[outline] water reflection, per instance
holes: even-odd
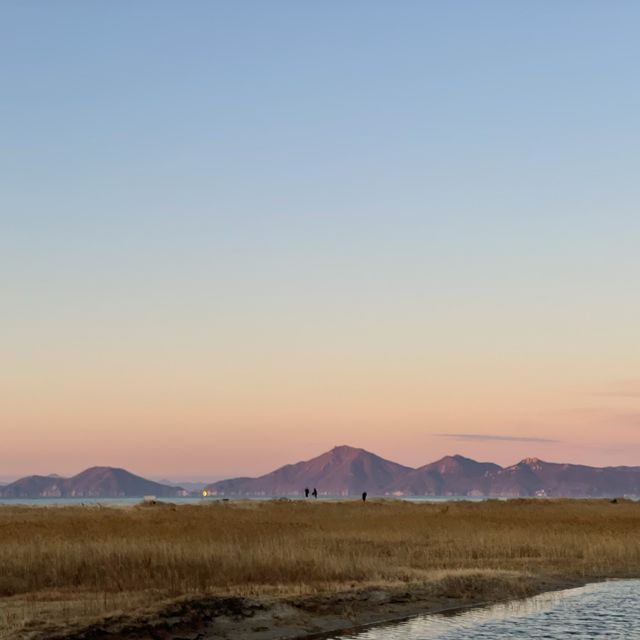
[[[465,611],[455,615],[424,615],[403,622],[371,629],[357,634],[337,636],[341,640],[470,640],[542,638],[549,640],[583,640],[601,638],[620,640],[640,639],[640,580],[625,580],[592,584],[585,587],[540,595],[529,599]]]

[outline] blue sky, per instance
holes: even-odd
[[[133,461],[153,424],[167,435],[219,433],[229,455],[207,450],[199,469],[222,466],[241,451],[239,434],[275,433],[274,442],[292,442],[286,456],[305,455],[309,442],[292,434],[324,430],[310,445],[322,448],[344,433],[352,444],[389,449],[410,464],[412,452],[392,443],[399,430],[437,452],[443,432],[549,438],[558,421],[538,413],[559,410],[555,396],[595,392],[637,379],[639,188],[637,179],[640,117],[638,7],[636,3],[384,2],[12,2],[2,4],[0,28],[1,139],[0,280],[8,404],[2,422],[18,424],[25,435],[6,456],[28,467],[38,437],[55,427],[64,443],[84,432],[106,438],[106,430],[77,399],[114,409],[108,427],[121,436],[139,433],[128,445]],[[620,427],[621,451],[611,452],[612,461],[640,453],[640,435]],[[563,456],[593,461],[602,451],[595,435],[592,452],[573,448],[577,435],[568,428]],[[484,399],[467,414],[460,411],[460,389],[481,388]],[[69,468],[100,453],[86,445],[64,462]],[[130,400],[142,395],[156,408],[145,413]],[[516,399],[500,413],[500,388]],[[370,403],[360,385],[370,375]],[[512,439],[504,458],[520,453]],[[125,385],[122,369],[138,371]],[[168,389],[174,389],[174,403],[163,404]],[[185,417],[185,407],[198,407],[197,416]],[[391,383],[397,395],[379,398]],[[36,397],[40,412],[25,408]],[[221,379],[231,388],[219,396]],[[258,446],[251,464],[263,460]],[[115,449],[111,457],[132,461]]]

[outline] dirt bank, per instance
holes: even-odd
[[[41,625],[37,628],[23,629],[18,637],[22,640],[281,640],[328,638],[338,633],[430,612],[439,612],[534,595],[542,592],[580,586],[586,582],[583,578],[528,577],[511,574],[487,576],[471,573],[445,578],[437,583],[357,589],[333,594],[278,598],[215,597],[180,599],[157,610],[106,619],[102,622],[85,627],[54,628]]]

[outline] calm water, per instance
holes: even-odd
[[[372,629],[357,634],[336,636],[334,640],[458,640],[540,639],[551,640],[583,640],[601,638],[620,640],[640,639],[640,580],[624,580],[593,584],[580,588],[545,594],[525,600],[469,610],[455,615],[424,615],[402,622]]]
[[[20,505],[41,506],[45,507],[52,506],[79,505],[96,505],[115,506],[134,505],[143,502],[143,498],[139,497],[133,498],[126,498],[37,498],[33,499],[25,498],[0,498],[0,505]],[[157,498],[157,501],[178,504],[193,504],[202,502],[202,497],[177,497],[175,498]]]
[[[53,506],[60,505],[78,505],[82,504],[93,505],[99,504],[116,506],[137,504],[142,502],[142,498],[39,498],[35,499],[23,498],[0,498],[0,504],[15,505]],[[478,502],[490,499],[485,497],[450,496],[445,497],[420,496],[416,497],[408,496],[400,498],[387,497],[388,500],[398,499],[407,501],[436,503],[450,501],[467,501]],[[195,504],[203,502],[214,502],[222,499],[214,497],[204,498],[198,496],[189,497],[157,498],[158,501],[179,504]],[[259,496],[250,498],[238,497],[229,497],[230,501],[234,502],[246,500],[268,500],[279,499],[269,496]],[[360,500],[360,497],[348,496],[322,496],[319,500]],[[305,500],[304,498],[288,497],[292,500]]]

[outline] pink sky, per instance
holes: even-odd
[[[454,453],[507,465],[527,456],[601,466],[640,463],[640,384],[632,380],[571,386],[539,385],[526,377],[468,383],[458,374],[447,381],[441,369],[439,379],[402,378],[398,371],[347,379],[328,376],[256,380],[248,376],[220,387],[194,379],[181,379],[173,373],[147,370],[112,378],[109,385],[99,376],[39,379],[37,390],[27,384],[21,396],[14,378],[14,392],[2,410],[14,428],[5,434],[0,461],[1,476],[6,478],[32,473],[72,474],[94,464],[122,466],[142,475],[180,479],[260,474],[286,463],[311,458],[339,443],[359,446],[407,465],[417,466]]]

